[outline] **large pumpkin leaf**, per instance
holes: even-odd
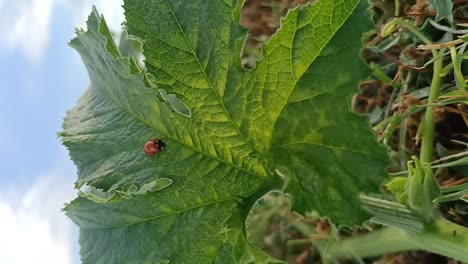
[[[148,72],[142,72],[133,60],[121,56],[102,17],[95,11],[90,15],[87,31],[79,31],[71,44],[80,54],[89,72],[92,85],[65,119],[62,139],[78,169],[77,187],[82,189],[80,197],[67,205],[66,212],[80,227],[81,254],[84,263],[245,263],[262,263],[275,261],[247,242],[243,224],[252,204],[265,192],[282,187],[281,175],[289,181],[288,190],[295,199],[296,208],[301,212],[317,210],[339,224],[358,224],[366,218],[359,208],[358,193],[377,191],[386,161],[384,153],[368,130],[366,119],[349,113],[349,98],[366,68],[358,58],[361,34],[368,28],[365,0],[321,0],[315,5],[294,9],[283,21],[281,30],[265,45],[264,58],[252,72],[246,72],[239,67],[239,44],[245,36],[245,31],[239,27],[238,20],[241,3],[236,1],[126,0],[125,5],[128,32],[142,40]],[[144,143],[151,138],[161,138],[168,146],[155,157],[147,157],[142,150]]]

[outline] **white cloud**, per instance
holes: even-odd
[[[9,50],[18,50],[31,62],[40,62],[47,48],[49,40],[49,27],[52,14],[55,4],[64,4],[68,6],[73,15],[74,23],[77,27],[83,27],[87,17],[91,10],[92,5],[96,5],[98,9],[105,17],[111,29],[119,33],[121,29],[120,25],[124,18],[122,6],[124,0],[24,0],[8,1],[0,0],[0,35],[4,36],[4,41],[0,45],[4,45]]]
[[[107,23],[111,29],[116,32],[121,32],[121,24],[124,20],[123,0],[56,0],[59,2],[68,5],[68,6],[73,14],[75,26],[80,28],[84,28],[87,19],[92,9],[93,4],[97,8],[100,13],[104,15]]]
[[[102,13],[104,16],[111,29],[115,31],[120,31],[121,29],[121,24],[124,20],[123,0],[115,0],[111,1],[107,0],[100,0],[97,5],[98,11]]]
[[[48,40],[49,23],[52,11],[53,0],[22,0],[17,1],[10,1],[0,2],[0,34],[4,37],[4,41],[8,49],[20,49],[29,60],[33,61],[39,61],[42,57],[45,49],[47,48]]]
[[[11,187],[0,190],[0,257],[1,263],[16,264],[70,264],[77,263],[77,229],[74,225],[60,210],[64,202],[69,201],[75,197],[76,193],[73,189],[74,168],[70,161],[58,162],[59,166],[47,173],[35,177],[36,182],[24,191],[18,186]]]

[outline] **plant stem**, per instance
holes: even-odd
[[[400,15],[400,0],[395,0],[395,17],[399,17]]]
[[[423,34],[415,27],[410,23],[402,19],[396,19],[395,22],[396,23],[405,28],[411,32],[416,36],[423,42],[427,45],[429,45],[433,43]],[[433,53],[434,55],[434,50]]]
[[[442,56],[444,49],[441,49],[438,54],[437,51],[435,55],[433,74],[429,97],[427,102],[428,106],[424,115],[423,120],[424,125],[422,133],[422,139],[420,157],[421,162],[428,163],[432,162],[432,157],[434,133],[435,124],[434,123],[434,106],[430,106],[436,99],[440,91],[442,62],[443,62]]]
[[[455,77],[461,87],[457,87],[459,88],[466,92],[467,91],[466,84],[463,74],[461,70],[460,63],[458,59],[458,56],[457,51],[455,46],[451,46],[450,49],[450,50],[454,72]]]
[[[427,104],[428,104],[426,111],[424,115],[422,123],[425,125],[422,132],[422,138],[420,158],[421,162],[428,163],[432,162],[432,156],[434,133],[434,111],[433,113],[434,106],[429,106],[434,102],[438,95],[440,90],[441,80],[441,74],[444,50],[446,49],[441,49],[439,52],[432,50],[434,61],[433,77],[429,96]],[[410,23],[402,19],[399,19],[394,22],[405,28],[411,32],[427,45],[433,44],[432,42]]]
[[[410,233],[402,229],[394,227],[388,227],[363,235],[331,243],[326,250],[326,255],[338,258],[342,257],[347,258],[376,256],[386,253],[413,250],[424,250],[456,259],[464,262],[468,262],[468,255],[466,251],[468,247],[468,228],[463,227],[443,219],[438,219],[427,225],[421,233]],[[326,242],[322,241],[316,241],[317,248],[324,252]]]

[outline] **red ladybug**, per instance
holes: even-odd
[[[144,152],[149,156],[153,156],[157,154],[162,150],[165,148],[165,144],[159,139],[152,139],[148,141],[147,141],[144,146]]]

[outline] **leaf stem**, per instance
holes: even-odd
[[[424,230],[420,233],[412,233],[396,227],[388,227],[360,236],[358,236],[331,243],[326,252],[328,256],[337,258],[342,257],[350,258],[357,257],[368,257],[380,255],[386,253],[413,250],[424,250],[456,259],[464,262],[468,262],[468,254],[465,253],[468,246],[468,228],[453,223],[442,219],[438,219],[426,225]],[[319,250],[324,248],[326,242],[322,241],[314,241]]]
[[[462,86],[457,88],[459,88],[466,92],[467,90],[466,83],[463,74],[461,70],[460,63],[458,59],[458,54],[455,46],[451,46],[450,49],[451,56],[452,60],[452,63],[454,71],[455,78],[458,82],[458,85]]]
[[[437,53],[435,50],[433,76],[430,91],[429,98],[428,98],[426,111],[423,118],[424,127],[422,133],[422,139],[420,157],[421,162],[425,163],[429,163],[432,161],[432,157],[434,133],[435,126],[434,121],[434,106],[430,105],[436,100],[440,90],[441,80],[441,74],[443,58],[441,55],[444,53],[444,48]]]
[[[433,44],[432,43],[432,41],[430,40],[415,27],[410,23],[402,19],[396,19],[394,23],[396,23],[405,28],[411,32],[416,36],[423,42],[427,45]]]
[[[395,17],[399,17],[400,15],[400,0],[395,0]]]

